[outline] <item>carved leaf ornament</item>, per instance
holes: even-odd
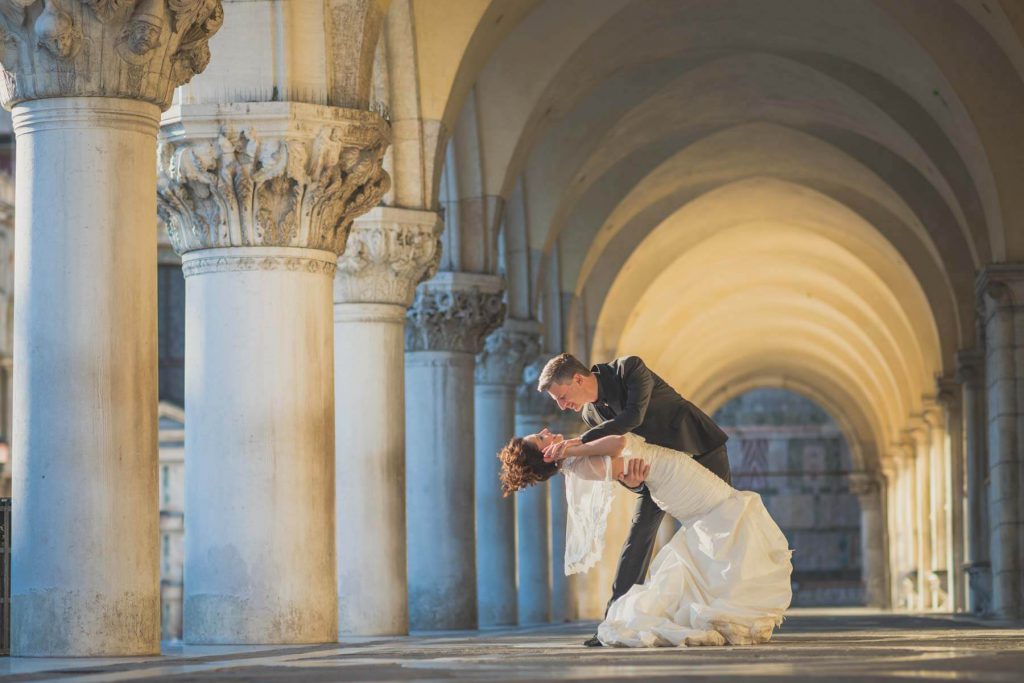
[[[7,109],[22,101],[49,97],[88,96],[122,97],[150,102],[165,110],[170,104],[174,89],[205,69],[210,59],[208,40],[223,24],[222,0],[0,0],[0,98]]]

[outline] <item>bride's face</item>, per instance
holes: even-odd
[[[549,445],[563,441],[564,437],[560,434],[553,434],[546,427],[539,432],[527,436],[523,439],[543,451]]]

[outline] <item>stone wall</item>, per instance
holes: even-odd
[[[715,419],[729,434],[729,453],[734,486],[740,489],[757,491],[787,537],[794,552],[794,606],[863,604],[860,537],[860,508],[857,498],[849,490],[845,476],[854,468],[845,439],[834,421],[814,403],[789,391],[778,389],[758,389],[746,393],[726,403],[715,415]]]

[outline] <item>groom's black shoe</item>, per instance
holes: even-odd
[[[599,639],[596,634],[591,637],[583,642],[584,647],[603,647],[603,643]]]

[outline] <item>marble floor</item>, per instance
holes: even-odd
[[[352,638],[336,645],[288,647],[167,647],[163,657],[126,659],[0,659],[0,680],[81,682],[120,681],[541,681],[548,680],[605,681],[617,680],[770,681],[904,681],[909,680],[1024,681],[1024,624],[994,624],[962,618],[889,614],[858,609],[834,610],[795,610],[770,643],[757,647],[638,650],[582,648],[581,640],[592,631],[593,623],[467,632],[425,633],[403,638]]]

